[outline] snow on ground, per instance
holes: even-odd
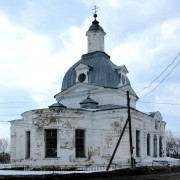
[[[155,161],[162,161],[175,162],[179,162],[180,160],[180,159],[173,158],[169,157],[165,157],[155,158],[149,157],[147,158],[142,160],[141,162],[145,163],[149,163]]]
[[[59,174],[64,174],[81,173],[87,173],[98,172],[96,171],[37,171],[17,170],[0,170],[0,175],[35,175],[50,174],[54,174],[52,173]],[[149,157],[147,158],[142,160],[137,166],[159,166],[157,165],[163,166],[167,166],[180,165],[180,159],[177,159],[168,157],[156,158]],[[11,166],[11,164],[0,164],[0,168],[10,168]],[[102,169],[101,172],[103,171]]]
[[[137,163],[137,167],[144,166],[179,166],[180,164],[180,159],[178,159],[167,157],[155,158],[149,157],[147,158],[142,160],[141,162]]]
[[[39,173],[39,175],[46,174],[51,174],[53,173],[49,171],[43,172],[45,171],[41,172],[43,171],[24,171],[10,170],[0,170],[0,175],[34,175],[34,174],[38,175]]]
[[[51,174],[55,173],[56,174],[65,174],[80,173],[87,173],[98,172],[96,171],[36,171],[20,170],[0,170],[0,175],[38,175],[47,174]],[[11,164],[0,164],[0,169],[7,168],[11,168]],[[102,173],[102,170],[101,171]]]
[[[0,170],[0,175],[35,175],[50,174],[66,174],[81,173],[91,173],[96,171],[28,171],[12,170]]]

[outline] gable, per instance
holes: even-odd
[[[82,63],[80,63],[75,69],[76,71],[80,71],[87,70],[87,72],[90,68],[91,67]]]
[[[126,85],[119,88],[119,89],[125,92],[129,91],[130,95],[132,95],[136,97],[138,100],[139,98],[134,91],[130,85]]]
[[[125,65],[121,65],[123,66],[119,66],[116,68],[118,72],[118,74],[123,73],[123,74],[127,74],[128,72],[128,71]]]
[[[75,84],[66,90],[55,95],[54,98],[56,98],[56,100],[58,100],[62,98],[63,98],[63,96],[75,95],[83,92],[86,93],[88,93],[88,91],[94,91],[98,90],[103,89],[102,87],[91,85],[87,83],[77,83]]]
[[[158,111],[156,113],[155,111],[154,117],[156,120],[161,121],[163,120],[162,117],[161,113]]]

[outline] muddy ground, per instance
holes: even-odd
[[[179,180],[180,178],[180,166],[175,166],[171,167],[140,167],[132,169],[123,169],[106,172],[100,172],[86,173],[82,173],[64,174],[59,174],[39,175],[25,175],[27,176],[21,175],[0,175],[0,180],[2,179],[11,180],[18,180],[18,179],[22,180],[26,179],[27,180],[36,180],[34,179],[43,180],[82,180],[80,179],[85,180],[85,179],[92,180],[120,180],[118,179],[125,180],[159,180],[157,179],[166,180]]]

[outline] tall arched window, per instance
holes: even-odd
[[[150,156],[150,134],[148,132],[147,137],[147,156]]]
[[[156,157],[157,157],[157,137],[158,136],[154,135],[153,140],[153,156]]]
[[[159,140],[159,156],[162,157],[162,137],[160,135]]]
[[[158,121],[156,119],[155,124],[155,128],[157,131],[158,127]]]
[[[140,157],[140,131],[138,130],[136,130],[136,156],[139,157]]]

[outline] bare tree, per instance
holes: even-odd
[[[180,146],[180,136],[178,136],[177,139],[177,144],[179,148]]]
[[[176,138],[173,134],[171,130],[167,130],[166,133],[166,142],[167,148],[173,148],[176,144]]]
[[[7,138],[0,138],[0,153],[7,153],[9,149],[9,139]]]
[[[174,136],[174,135],[171,130],[167,130],[166,133],[166,144],[167,156],[170,156],[178,158],[179,154],[180,142],[180,137]]]
[[[5,164],[10,162],[10,154],[8,153],[9,149],[9,143],[10,145],[9,140],[8,138],[0,138],[0,163],[1,163]]]

